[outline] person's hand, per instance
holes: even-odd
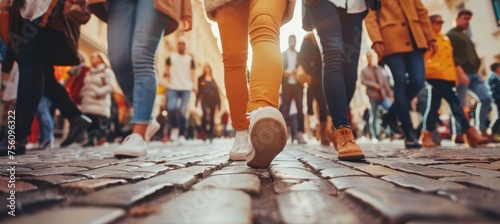
[[[198,92],[198,87],[196,86],[194,87],[193,88],[193,92],[197,94]]]
[[[193,22],[191,17],[186,17],[182,19],[183,27],[183,31],[186,32],[192,30],[192,26]]]
[[[435,55],[436,54],[438,50],[438,45],[437,47],[436,41],[432,40],[434,41],[430,41],[428,44],[428,50],[430,51],[431,55],[431,57]]]
[[[470,79],[465,75],[459,75],[458,78],[458,80],[460,84],[469,85],[470,83]]]
[[[382,42],[377,42],[372,45],[372,48],[377,54],[380,59],[383,58],[384,50],[384,43]]]
[[[284,78],[288,78],[291,74],[291,72],[287,70],[286,70],[282,73],[284,74]]]
[[[374,89],[379,90],[381,89],[381,86],[379,84],[375,84]]]

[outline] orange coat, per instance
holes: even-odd
[[[436,43],[438,47],[438,51],[431,57],[431,52],[426,52],[425,57],[426,79],[435,80],[442,80],[455,82],[457,85],[458,81],[454,60],[453,53],[453,49],[450,40],[447,36],[439,33],[435,35],[436,39]]]
[[[365,20],[368,33],[373,43],[380,42],[384,43],[384,56],[393,54],[410,52],[414,50],[411,41],[410,35],[412,35],[419,49],[427,49],[428,45],[428,42],[434,40],[434,34],[432,30],[430,21],[427,10],[421,2],[421,0],[382,0],[382,9],[378,11],[370,10]]]

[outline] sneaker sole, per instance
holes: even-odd
[[[272,118],[262,118],[257,121],[253,125],[250,132],[250,138],[253,148],[246,158],[248,166],[254,168],[268,168],[272,161],[284,148],[286,144],[287,136],[287,132],[283,125],[279,120]]]
[[[229,159],[232,161],[245,161],[246,159],[246,154],[244,153],[236,153],[230,152]]]
[[[147,155],[147,151],[146,153],[140,152],[124,151],[122,152],[118,151],[114,153],[114,156],[118,158],[129,157],[129,158],[132,157],[136,157],[145,156]]]
[[[341,155],[338,156],[338,159],[342,161],[354,161],[361,160],[365,159],[365,157],[364,153],[360,152],[355,152],[351,153],[348,153]]]

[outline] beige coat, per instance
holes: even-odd
[[[367,28],[368,33],[373,43],[379,42],[384,43],[384,56],[390,55],[392,54],[410,52],[414,50],[411,41],[410,35],[412,35],[419,49],[427,49],[428,45],[428,42],[435,40],[427,10],[420,0],[382,0],[382,9],[379,11],[375,11],[371,10],[365,19],[365,23]]]

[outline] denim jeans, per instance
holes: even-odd
[[[424,125],[423,129],[431,132],[435,130],[437,121],[439,120],[438,110],[441,104],[441,99],[444,98],[448,103],[455,119],[459,122],[460,126],[465,129],[469,128],[470,126],[461,106],[460,102],[456,93],[453,89],[456,83],[442,80],[428,80],[428,83],[433,87],[428,96],[428,106],[424,115]]]
[[[48,97],[65,118],[72,119],[82,114],[70,98],[68,93],[64,87],[57,81],[54,75],[54,64],[47,57],[45,45],[52,44],[55,40],[47,36],[47,28],[39,28],[36,33],[26,32],[21,32],[21,42],[16,48],[17,61],[19,66],[19,79],[16,106],[16,124],[15,129],[16,137],[16,141],[25,141],[29,134],[31,129],[31,125],[41,98],[43,94]],[[33,27],[36,22],[22,19],[20,22],[21,31],[24,26]]]
[[[380,105],[383,109],[387,111],[391,106],[391,102],[389,98],[385,98],[381,100],[374,100],[370,101],[371,107],[370,121],[371,127],[370,131],[371,133],[371,137],[374,138],[379,138],[379,134],[380,130],[379,129],[380,127],[377,113]]]
[[[348,118],[348,108],[355,91],[358,71],[358,65],[362,33],[362,22],[367,12],[355,14],[347,14],[346,9],[338,8],[331,2],[327,0],[322,0],[315,6],[307,7],[308,13],[312,22],[317,30],[322,48],[322,52],[324,68],[323,77],[323,86],[326,102],[335,127],[346,126],[350,125]]]
[[[300,84],[292,84],[284,83],[282,86],[282,112],[285,118],[287,126],[291,126],[291,117],[289,114],[291,106],[292,100],[295,100],[298,113],[297,114],[297,125],[298,123],[297,132],[304,132],[304,123],[303,104],[300,102],[303,102],[303,91],[304,87]]]
[[[384,60],[390,68],[393,75],[394,83],[394,103],[390,109],[391,113],[396,112],[404,132],[407,137],[414,135],[413,127],[409,113],[410,109],[410,103],[415,96],[421,91],[424,86],[425,80],[424,51],[418,49],[411,52],[403,53],[396,53],[385,57]]]
[[[466,106],[467,89],[469,92],[478,102],[476,114],[476,122],[475,126],[482,130],[487,129],[487,117],[489,112],[491,108],[492,100],[487,89],[483,79],[481,78],[479,74],[467,74],[470,81],[469,85],[464,85],[462,84],[457,87],[457,93],[462,107]],[[456,129],[454,133],[458,135],[462,134],[462,130],[457,121],[452,120]]]
[[[39,102],[36,114],[40,128],[39,138],[39,142],[47,141],[51,143],[55,142],[54,141],[54,121],[52,116],[50,112],[50,108],[52,103],[48,97],[44,95]]]
[[[179,128],[179,135],[185,136],[186,124],[187,119],[186,118],[187,108],[191,93],[191,91],[187,90],[185,91],[169,90],[167,94],[167,109],[169,120],[169,133],[171,132],[171,128]]]
[[[158,45],[163,36],[164,28],[164,20],[166,16],[154,8],[154,0],[109,0],[108,34],[108,49],[111,64],[116,75],[117,80],[121,87],[128,101],[133,102],[134,114],[131,123],[138,124],[149,124],[152,119],[152,113],[157,91],[157,83],[155,65],[155,58]]]

